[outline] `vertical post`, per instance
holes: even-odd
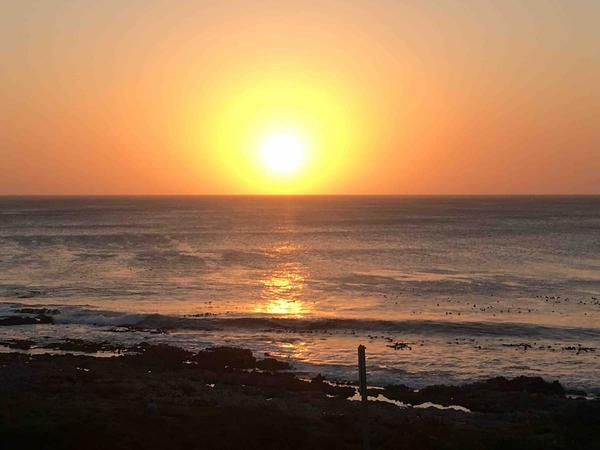
[[[359,377],[359,389],[361,396],[362,403],[366,407],[368,401],[367,394],[366,368],[366,352],[365,354],[366,347],[363,345],[358,345],[358,355]]]
[[[359,389],[361,396],[361,402],[363,406],[363,422],[362,426],[363,438],[363,446],[364,450],[370,450],[368,422],[368,412],[367,408],[368,402],[367,383],[366,376],[366,352],[365,354],[366,347],[363,345],[358,345],[359,385]]]

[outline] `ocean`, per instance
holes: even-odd
[[[143,341],[169,343],[195,350],[214,345],[235,345],[289,360],[298,372],[351,381],[356,379],[356,346],[366,344],[369,382],[373,384],[402,383],[417,387],[434,383],[456,383],[494,376],[535,375],[600,394],[600,196],[493,197],[351,196],[264,197],[176,196],[171,197],[0,197],[0,318],[22,314],[23,307],[54,308],[53,324],[0,326],[0,340],[31,339],[40,342],[71,338],[132,344]]]

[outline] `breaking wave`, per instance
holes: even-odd
[[[420,320],[371,320],[336,318],[303,318],[252,316],[234,316],[212,315],[184,316],[123,312],[103,310],[85,306],[36,305],[36,308],[58,308],[59,312],[52,317],[56,324],[82,324],[100,326],[133,326],[147,328],[218,331],[219,330],[253,330],[303,332],[389,333],[402,334],[464,336],[517,337],[567,339],[587,338],[592,339],[600,339],[600,330],[591,328],[550,326],[523,323],[507,322]],[[26,305],[14,304],[4,304],[2,314],[15,314]]]

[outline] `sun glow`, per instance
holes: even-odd
[[[272,173],[276,175],[289,176],[299,171],[305,163],[307,150],[307,143],[303,136],[293,130],[276,130],[266,134],[262,139],[260,143],[260,158],[265,167]]]
[[[198,148],[207,149],[202,154],[210,158],[197,158],[198,164],[204,166],[211,164],[215,179],[222,180],[224,192],[249,192],[257,194],[297,194],[327,192],[333,185],[340,186],[354,168],[358,149],[363,147],[363,133],[358,125],[356,111],[360,109],[351,101],[353,97],[346,92],[345,85],[338,80],[330,80],[298,70],[290,73],[264,71],[246,72],[238,79],[222,79],[202,100],[202,113],[190,112],[188,116],[202,117],[201,121],[189,122],[194,133],[187,141],[196,145],[194,150],[198,156]]]

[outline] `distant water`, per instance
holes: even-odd
[[[461,381],[492,375],[541,375],[577,387],[600,390],[600,197],[88,197],[48,198],[0,197],[0,317],[13,314],[24,305],[49,305],[60,310],[55,325],[0,327],[0,341],[12,337],[42,340],[69,337],[102,340],[170,342],[193,349],[215,344],[239,345],[293,360],[297,370],[354,380],[356,345],[366,343],[370,377],[372,383],[401,382],[413,385]],[[119,324],[162,329],[168,333],[120,332]]]

